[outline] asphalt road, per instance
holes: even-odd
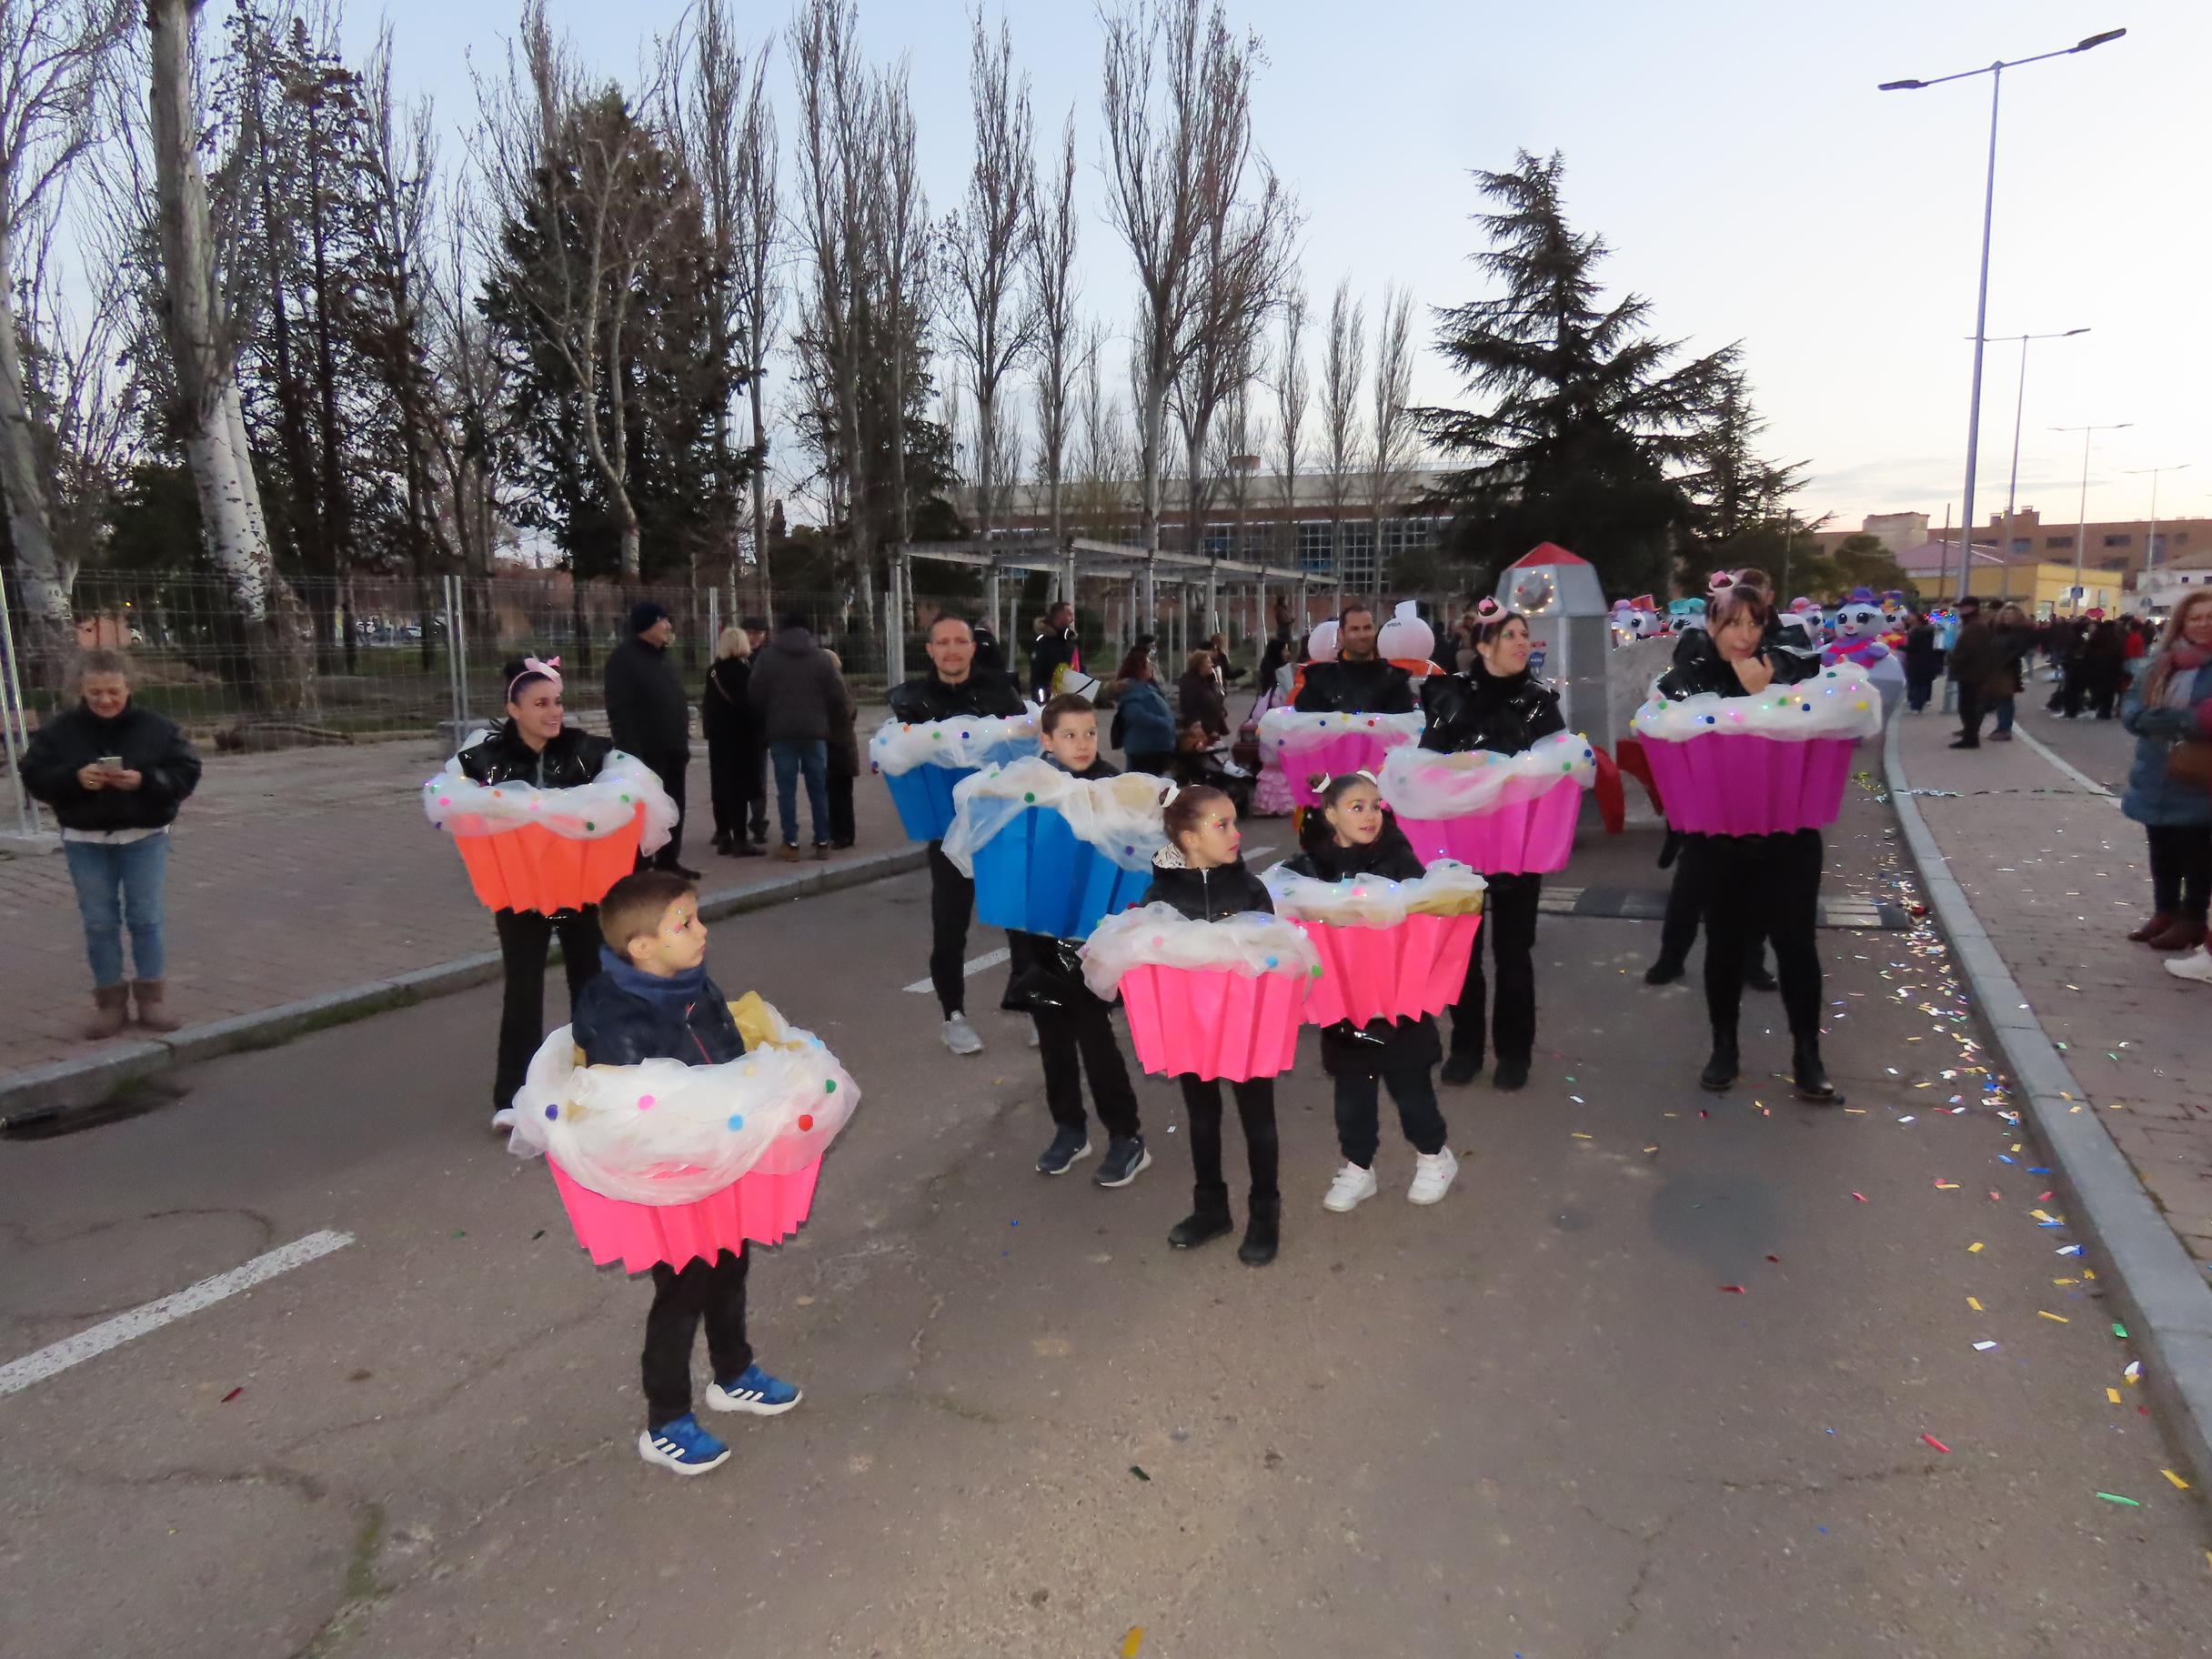
[[[1273,1268],[1245,1270],[1227,1242],[1185,1257],[1163,1243],[1189,1193],[1171,1089],[1142,1086],[1154,1169],[1114,1194],[1030,1170],[1048,1134],[1035,1061],[1010,1019],[979,1014],[990,1051],[961,1061],[937,1046],[933,1000],[900,990],[924,970],[927,887],[918,875],[718,925],[710,963],[731,993],[756,985],[837,1050],[867,1091],[800,1239],[756,1261],[752,1330],[763,1361],[809,1391],[789,1417],[735,1422],[729,1465],[684,1483],[635,1457],[644,1285],[591,1269],[571,1241],[545,1170],[509,1158],[480,1111],[495,996],[474,992],[180,1073],[178,1099],[136,1119],[0,1151],[0,1363],[327,1228],[354,1242],[0,1399],[0,1650],[9,1654],[317,1655],[2184,1655],[2212,1650],[2212,1540],[2124,1368],[2132,1358],[2060,1226],[2066,1204],[1993,1093],[1933,935],[1829,931],[1830,1064],[1853,1111],[1802,1107],[1772,1078],[1700,1095],[1704,1021],[1694,988],[1644,988],[1652,924],[1547,917],[1540,930],[1541,1054],[1526,1092],[1446,1091],[1460,1183],[1435,1210],[1403,1202],[1412,1154],[1386,1126],[1381,1197],[1347,1217],[1319,1208],[1334,1161],[1326,1083],[1312,1058],[1283,1088],[1285,1243]],[[1886,810],[1862,794],[1830,840],[1834,890],[1897,892]],[[1565,880],[1656,880],[1649,839],[1594,849]],[[1752,997],[1744,1035],[1754,1072],[1787,1062],[1777,1006]]]

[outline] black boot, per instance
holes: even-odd
[[[1493,1076],[1493,1087],[1503,1091],[1518,1091],[1525,1086],[1529,1077],[1530,1062],[1527,1058],[1510,1060],[1501,1056],[1497,1061]]]
[[[1644,975],[1644,981],[1647,985],[1663,986],[1678,980],[1684,977],[1686,964],[1677,960],[1664,958],[1647,970]]]
[[[1260,1266],[1271,1263],[1278,1254],[1281,1209],[1280,1196],[1263,1199],[1255,1196],[1251,1200],[1248,1225],[1238,1252],[1240,1261],[1248,1265]]]
[[[1699,1078],[1700,1086],[1709,1091],[1724,1092],[1737,1078],[1739,1071],[1739,1055],[1737,1041],[1734,1035],[1724,1036],[1715,1032],[1712,1054]]]
[[[1168,1241],[1172,1248],[1182,1250],[1191,1249],[1225,1235],[1233,1230],[1233,1220],[1230,1211],[1226,1186],[1199,1184],[1194,1189],[1194,1212],[1171,1229]]]
[[[1794,1083],[1796,1094],[1800,1099],[1819,1103],[1839,1103],[1843,1098],[1835,1089],[1825,1071],[1816,1039],[1799,1040],[1794,1050]]]
[[[1460,1086],[1470,1082],[1482,1071],[1483,1056],[1478,1051],[1453,1050],[1441,1069],[1441,1081],[1448,1085]]]

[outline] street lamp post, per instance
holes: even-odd
[[[2086,496],[2091,443],[2095,433],[2101,430],[2125,429],[2132,426],[2132,421],[2069,427],[2052,427],[2053,432],[2066,433],[2079,432],[2084,435],[2084,457],[2075,545],[2076,558],[2072,599],[2075,616],[2078,616],[2082,608],[2084,564],[2086,549]]]
[[[2143,587],[2147,590],[2148,578],[2155,569],[2157,557],[2158,491],[2159,475],[2164,471],[2187,469],[2194,463],[2186,462],[2148,468],[2129,469],[2126,476],[2142,476],[2147,473],[2152,478],[2149,530],[2146,545]]]
[[[2016,425],[2005,518],[2006,535],[2009,536],[2010,521],[2016,510],[2016,488],[2024,410],[2026,363],[2027,359],[2026,346],[2032,341],[2072,337],[2091,332],[2089,327],[2084,327],[2065,331],[2041,334],[2026,334],[2017,337],[1994,337],[1999,340],[2016,341],[2021,347],[2016,403]]]
[[[1978,430],[1986,337],[1986,317],[1993,215],[1998,115],[2002,74],[2006,69],[2086,51],[2126,35],[2125,28],[2106,31],[2082,39],[2071,46],[2019,60],[1997,61],[1986,67],[1928,79],[1905,79],[1880,84],[1878,90],[1920,90],[1985,74],[1992,77],[1990,135],[1974,340],[1975,344],[1963,502],[1963,558],[1959,591],[1963,597],[1970,578],[1972,538],[1975,531],[1975,492],[1978,450]]]

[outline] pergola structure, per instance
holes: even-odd
[[[1270,585],[1296,591],[1299,614],[1303,618],[1312,576],[1296,568],[1179,552],[1157,551],[1071,537],[1056,542],[1047,534],[1026,534],[980,540],[896,544],[889,550],[898,626],[887,630],[887,672],[893,686],[906,678],[905,633],[917,625],[911,570],[914,561],[933,561],[984,570],[985,604],[991,628],[1003,642],[1010,638],[1003,575],[1052,575],[1054,598],[1074,601],[1078,578],[1128,583],[1133,614],[1157,618],[1160,589],[1183,590],[1183,603],[1172,606],[1161,628],[1172,659],[1191,648],[1191,598],[1202,588],[1204,626],[1196,635],[1201,640],[1217,629],[1224,590],[1255,589],[1258,617],[1266,618]]]

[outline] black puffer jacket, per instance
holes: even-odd
[[[1423,684],[1421,694],[1427,722],[1419,741],[1423,749],[1446,754],[1481,749],[1507,754],[1523,752],[1539,739],[1566,729],[1557,689],[1524,670],[1509,678],[1491,675],[1478,658],[1465,672],[1431,676]]]
[[[1264,885],[1241,860],[1210,870],[1155,865],[1153,878],[1140,903],[1166,902],[1190,920],[1212,922],[1255,911],[1273,913],[1272,900]]]
[[[980,659],[967,679],[956,684],[944,681],[935,671],[907,680],[891,692],[889,700],[892,716],[904,722],[914,723],[964,717],[976,718],[1019,716],[1026,712],[1028,706],[1002,672],[981,672]]]
[[[82,704],[47,721],[30,740],[20,767],[28,792],[53,809],[63,828],[90,832],[161,829],[171,823],[199,781],[202,763],[179,728],[159,713],[128,703],[114,719],[101,719]],[[136,791],[111,788],[85,790],[75,775],[84,768],[109,756],[120,756],[124,769],[141,773],[141,785]]]
[[[610,734],[616,745],[660,769],[679,761],[688,755],[690,709],[679,667],[668,649],[634,636],[621,642],[608,656],[605,670],[605,698]]]
[[[809,631],[800,627],[779,629],[765,649],[755,654],[748,697],[760,719],[764,741],[829,741],[850,697],[836,665]]]
[[[527,781],[545,789],[570,788],[588,783],[597,778],[616,746],[608,740],[574,727],[566,727],[540,750],[533,750],[520,737],[511,718],[458,754],[460,770],[473,781],[487,787],[510,781]]]
[[[1293,706],[1299,712],[1374,713],[1409,713],[1416,709],[1413,681],[1407,671],[1382,659],[1309,664]]]
[[[1749,695],[1731,665],[1724,660],[1709,633],[1685,635],[1675,654],[1674,666],[1657,680],[1658,695],[1676,700],[1709,691],[1726,698]],[[1757,654],[1773,668],[1773,684],[1790,684],[1818,676],[1824,669],[1817,656],[1808,657],[1763,642]]]
[[[720,1064],[748,1051],[722,991],[699,970],[694,984],[689,976],[677,980],[656,980],[602,946],[601,970],[578,993],[571,1035],[593,1065],[634,1065],[651,1059],[673,1059],[688,1065]]]
[[[1379,1019],[1355,1030],[1348,1021],[1322,1029],[1322,1050],[1324,1070],[1332,1076],[1376,1076],[1383,1072],[1416,1070],[1439,1064],[1443,1051],[1435,1019],[1424,1013],[1416,1019]],[[1415,880],[1425,873],[1424,867],[1394,821],[1386,821],[1381,836],[1365,847],[1336,846],[1332,837],[1323,845],[1303,851],[1288,861],[1286,868],[1298,874],[1330,882],[1372,875],[1395,881]]]

